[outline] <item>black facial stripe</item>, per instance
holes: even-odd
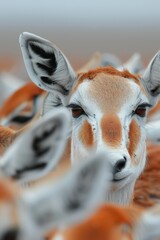
[[[67,96],[69,94],[69,90],[68,90],[63,86],[59,84],[55,81],[54,81],[49,78],[45,76],[41,76],[41,80],[46,84],[50,85],[54,85],[60,88],[60,89],[59,93],[60,91],[63,95]],[[58,89],[57,90],[58,92]]]

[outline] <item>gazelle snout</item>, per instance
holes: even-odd
[[[125,167],[127,161],[126,157],[123,158],[117,161],[113,167],[113,174],[115,175],[117,173],[122,171]]]

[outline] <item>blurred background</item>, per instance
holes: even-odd
[[[53,41],[65,54],[76,69],[82,65],[92,56],[95,51],[114,53],[124,61],[128,58],[135,52],[139,52],[146,63],[160,48],[160,0],[136,0],[132,1],[124,0],[64,0],[5,0],[0,0],[0,69],[8,69],[12,67],[15,62],[22,62],[21,52],[19,46],[18,39],[21,32],[26,31],[31,32]]]

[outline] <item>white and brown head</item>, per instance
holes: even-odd
[[[159,75],[160,59],[160,52],[157,53],[150,63],[142,77],[132,74],[125,70],[119,71],[111,67],[101,68],[77,75],[62,52],[49,41],[41,38],[29,33],[23,33],[20,38],[20,43],[26,67],[30,78],[40,87],[47,91],[48,95],[44,103],[43,114],[55,107],[62,105],[71,108],[73,119],[72,118],[71,153],[71,161],[74,163],[81,161],[81,159],[89,157],[91,152],[105,151],[106,155],[113,167],[113,193],[106,199],[118,202],[127,203],[131,197],[134,185],[136,180],[144,168],[146,159],[146,147],[145,140],[146,136],[145,129],[145,124],[148,108],[154,105],[160,92],[160,79]]]

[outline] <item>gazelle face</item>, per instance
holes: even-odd
[[[144,125],[145,123],[147,110],[150,105],[144,89],[140,84],[137,78],[127,72],[120,72],[109,67],[104,69],[90,71],[89,73],[81,75],[76,85],[73,89],[69,104],[72,111],[72,153],[72,161],[77,162],[89,157],[91,151],[99,152],[100,150],[106,152],[107,157],[112,165],[114,170],[113,180],[115,183],[124,185],[126,183],[134,181],[143,169],[145,162],[145,134]]]
[[[129,203],[133,190],[135,181],[138,177],[145,165],[145,157],[146,153],[145,146],[145,121],[148,108],[154,105],[160,93],[160,79],[159,75],[160,63],[160,51],[155,55],[139,80],[136,76],[131,74],[127,71],[119,71],[111,67],[101,68],[82,74],[77,77],[77,75],[62,52],[49,41],[29,33],[23,33],[20,38],[20,43],[25,64],[30,77],[37,85],[48,92],[47,98],[45,100],[43,108],[43,114],[51,109],[61,105],[70,107],[72,111],[72,115],[71,158],[72,163],[78,162],[84,158],[88,158],[91,152],[98,152],[101,150],[106,153],[106,161],[110,161],[113,167],[113,196],[109,195],[108,200],[124,203]]]

